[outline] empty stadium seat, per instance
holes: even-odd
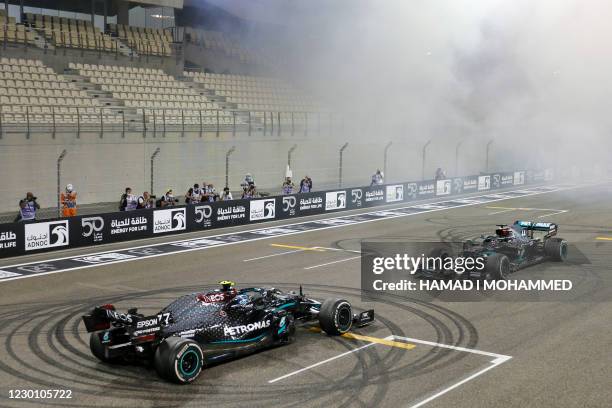
[[[227,122],[223,118],[232,116],[231,112],[223,110],[217,105],[196,89],[188,87],[185,83],[178,80],[158,69],[122,66],[91,64],[74,65],[70,68],[77,70],[79,74],[87,78],[93,83],[101,85],[101,89],[112,93],[114,98],[122,100],[127,107],[136,108],[139,113],[145,113],[145,121],[160,123],[160,119],[167,124],[199,124],[202,116],[202,124],[207,124],[205,117],[221,117],[220,123],[226,125],[234,122]],[[237,123],[243,123],[239,119]]]
[[[0,101],[3,124],[46,123],[74,123],[78,121],[77,115],[83,117],[87,114],[100,116],[99,100],[89,96],[86,91],[78,89],[74,83],[68,81],[38,60],[9,58],[3,57],[0,60]],[[107,116],[115,120],[119,116],[112,112],[108,112]]]
[[[24,13],[24,20],[28,25],[42,32],[48,41],[58,47],[74,48],[114,52],[123,46],[116,39],[107,34],[103,33],[99,28],[92,25],[91,21],[61,17],[28,13]]]
[[[252,76],[190,72],[185,71],[184,75],[196,82],[202,84],[206,89],[213,90],[217,94],[225,97],[228,102],[235,103],[239,109],[255,111],[302,112],[316,111],[314,102],[284,81],[278,79]],[[296,121],[296,114],[292,120]],[[286,120],[291,121],[290,117]]]
[[[144,55],[169,56],[172,55],[172,49],[170,45],[173,41],[171,32],[167,30],[150,28],[137,27],[119,24],[109,24],[109,28],[111,32],[127,44],[139,54]]]

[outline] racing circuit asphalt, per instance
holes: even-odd
[[[611,271],[607,264],[612,253],[612,186],[607,184],[422,214],[129,262],[11,281],[0,282],[0,406],[167,407],[202,406],[411,407],[422,403],[429,407],[609,407],[612,399],[610,342],[612,338]],[[209,288],[222,279],[234,280],[240,286],[256,284],[296,290],[301,282],[305,292],[315,298],[346,297],[357,309],[374,307],[378,320],[371,326],[355,330],[358,338],[331,338],[315,330],[299,329],[295,343],[205,369],[198,381],[185,387],[164,383],[151,368],[129,366],[111,367],[98,362],[89,352],[88,339],[79,316],[93,305],[112,301],[120,308],[137,305],[144,314],[154,313],[179,294]],[[359,247],[363,239],[456,240],[491,232],[496,224],[538,218],[559,223],[560,233],[590,261],[558,266],[539,265],[517,273],[514,277],[568,275],[579,281],[567,300],[551,302],[507,301],[429,303],[391,296],[377,302],[361,302]],[[10,389],[69,389],[73,392],[71,400],[8,400]],[[84,249],[1,261],[0,267],[17,263],[101,250]],[[494,356],[424,344],[421,340],[513,357],[492,366]],[[389,339],[390,334],[416,340]],[[124,244],[104,247],[108,249],[128,247]],[[210,231],[197,236],[214,235],[220,231]]]

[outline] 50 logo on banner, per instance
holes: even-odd
[[[178,208],[176,209],[167,209],[154,211],[153,218],[153,233],[160,233],[185,230],[186,228],[186,208]]]
[[[93,236],[93,242],[99,242],[103,240],[103,235],[102,231],[104,227],[104,218],[97,216],[92,217],[86,217],[81,219],[82,232],[82,236],[86,238]]]
[[[203,205],[201,206],[195,206],[195,222],[202,225],[204,227],[210,227],[212,224],[211,218],[213,211],[212,207],[209,205]]]
[[[295,196],[286,196],[282,198],[282,202],[283,212],[288,213],[292,216],[295,215],[295,209],[297,202],[297,200]]]
[[[25,225],[25,250],[27,251],[64,246],[69,246],[69,225],[68,220],[63,220],[61,221],[47,222]]]

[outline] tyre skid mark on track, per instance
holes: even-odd
[[[122,366],[116,369],[96,361],[89,353],[78,316],[98,301],[112,300],[108,298],[98,297],[44,305],[23,315],[23,319],[10,327],[0,328],[0,337],[8,336],[5,347],[14,349],[10,357],[0,362],[0,369],[24,381],[49,387],[68,386],[76,393],[91,395],[98,394],[100,389],[105,389],[104,398],[126,402],[131,399],[164,401],[178,406],[193,400],[198,395],[212,397],[221,389],[231,389],[236,398],[258,394],[257,403],[274,402],[273,394],[265,391],[269,386],[246,385],[242,391],[216,380],[211,384],[204,376],[203,381],[192,385],[188,394],[176,394],[174,387],[164,383],[143,367]],[[406,351],[395,347],[388,347],[385,351],[368,348],[356,354],[355,364],[340,378],[321,375],[315,387],[318,391],[313,394],[313,384],[282,385],[284,394],[296,402],[311,398],[322,404],[331,397],[336,405],[348,404],[357,402],[367,406],[377,406],[383,400],[390,382],[405,378],[407,372],[414,375],[439,369],[458,360],[457,356],[452,356],[431,352],[409,363],[398,364],[399,357]],[[431,325],[437,334],[438,340],[460,344],[467,342],[467,346],[477,343],[477,333],[467,320],[449,310],[417,301],[412,305],[403,303],[412,300],[398,298],[396,302],[392,298],[385,302],[388,306],[410,312]],[[112,302],[133,302],[137,299],[148,299],[152,301],[151,296],[202,289],[202,285],[149,291],[130,295],[122,294],[113,297]],[[308,284],[309,289],[321,295],[358,296],[362,293],[360,289]],[[379,314],[377,322],[391,332],[404,335],[400,327]],[[27,347],[15,342],[14,334],[26,332],[32,324]],[[292,288],[298,284],[274,282],[274,286]],[[373,394],[363,393],[363,389],[374,384]],[[30,364],[30,357],[35,353],[39,353],[34,364]],[[218,399],[220,405],[233,403],[225,399]],[[261,355],[274,358],[274,354],[270,352]],[[346,342],[338,342],[343,347],[350,347]],[[257,281],[257,285],[272,285]],[[325,341],[340,341],[327,337]],[[83,401],[73,401],[83,407]],[[466,329],[470,336],[465,339]],[[43,348],[45,343],[49,345],[48,349]]]

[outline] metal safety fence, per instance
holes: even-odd
[[[204,110],[173,108],[146,108],[123,106],[103,106],[9,105],[0,105],[0,138],[4,135],[14,133],[24,134],[27,139],[33,134],[39,133],[50,134],[52,138],[58,133],[72,133],[78,138],[84,133],[98,133],[101,139],[108,132],[120,133],[123,137],[127,132],[140,133],[145,137],[163,137],[168,133],[195,133],[201,136],[207,133],[219,134],[223,132],[235,133],[243,132],[249,135],[292,136],[306,137],[336,132],[343,126],[339,116],[326,112],[213,109]]]

